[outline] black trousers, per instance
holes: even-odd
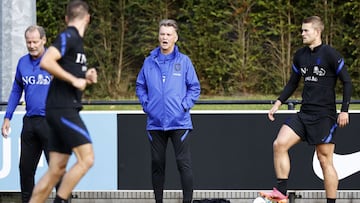
[[[169,131],[149,131],[149,139],[151,144],[152,170],[152,183],[154,191],[156,202],[161,203],[163,198],[163,194],[165,178],[166,156],[166,151],[167,145],[169,138],[172,142],[176,159],[177,167],[180,174],[181,182],[183,193],[183,202],[191,202],[193,193],[193,177],[191,161],[190,145],[189,138],[189,134],[190,130],[171,130]]]
[[[24,116],[23,119],[23,126],[21,134],[21,148],[20,161],[19,165],[20,175],[21,195],[23,203],[28,203],[30,199],[35,182],[34,178],[37,166],[43,150],[45,155],[48,162],[48,151],[47,149],[48,143],[49,127],[46,121],[45,117],[39,116],[30,117]]]

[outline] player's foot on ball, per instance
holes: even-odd
[[[288,200],[288,196],[286,196],[279,191],[275,188],[273,188],[273,191],[269,192],[260,192],[260,194],[261,196],[266,198],[274,202],[281,203],[285,203],[289,202],[286,200]]]

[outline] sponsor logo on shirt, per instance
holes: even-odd
[[[318,66],[314,66],[313,73],[319,76],[325,76],[326,72],[323,68],[319,68]]]
[[[316,82],[319,80],[319,77],[322,77],[326,75],[326,70],[323,68],[318,67],[320,66],[315,65],[313,68],[312,75],[308,76],[305,76],[309,70],[307,69],[309,68],[303,67],[305,68],[301,68],[301,72],[305,79],[303,80],[307,81]]]
[[[83,72],[87,71],[86,61],[87,63],[86,55],[82,53],[77,53],[76,61],[74,61],[78,64],[82,64],[82,70]]]
[[[23,76],[22,79],[24,85],[49,85],[51,80],[51,77],[47,75],[39,74],[40,75],[30,76]]]

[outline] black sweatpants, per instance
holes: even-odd
[[[36,116],[32,117],[24,116],[23,119],[23,126],[21,134],[21,148],[20,161],[19,165],[20,175],[21,195],[23,203],[28,203],[30,199],[35,182],[34,178],[37,166],[43,150],[45,155],[48,162],[48,152],[47,147],[48,145],[49,127],[44,116]]]
[[[169,137],[172,142],[175,154],[177,166],[178,170],[180,174],[181,182],[183,193],[183,202],[191,202],[193,193],[193,176],[191,163],[191,159],[189,138],[189,134],[190,130],[172,130],[168,131],[149,131],[149,138],[151,145],[152,165],[152,183],[154,191],[155,197],[156,202],[162,203],[165,178],[166,154],[166,150]]]

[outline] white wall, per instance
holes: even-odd
[[[31,25],[36,23],[36,0],[1,0],[0,3],[0,102],[6,102],[10,93],[12,85],[12,82],[14,78],[18,59],[23,55],[27,53],[24,36],[24,32],[27,27]]]

